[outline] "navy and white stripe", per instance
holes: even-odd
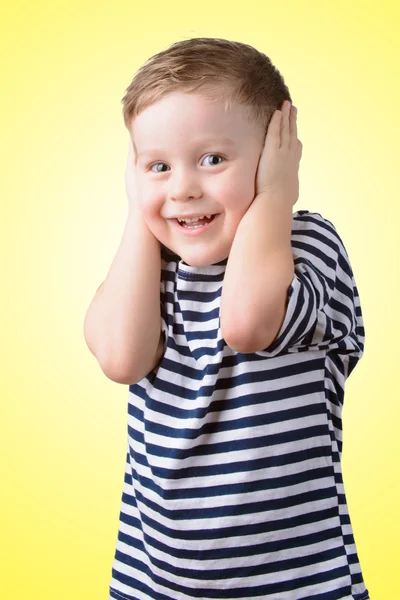
[[[160,297],[166,349],[159,367],[140,382],[129,386],[127,456],[118,535],[109,598],[122,600],[265,599],[272,600],[366,600],[369,594],[364,584],[349,516],[341,472],[342,426],[341,416],[345,381],[364,353],[364,327],[357,288],[346,250],[333,225],[318,213],[299,211],[293,215],[292,244],[295,267],[285,319],[276,341],[263,351],[241,355],[227,346],[221,335],[219,310],[226,260],[206,267],[192,267],[163,247]]]

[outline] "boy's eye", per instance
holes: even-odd
[[[151,165],[150,168],[151,171],[161,173],[159,172],[164,172],[169,168],[167,164],[162,162],[158,162]],[[208,155],[203,159],[202,163],[202,165],[204,161],[208,159],[212,159],[212,162],[207,166],[216,166],[221,163],[217,161],[223,161],[224,157],[214,154],[210,154],[212,155]],[[214,159],[218,159],[216,162]],[[166,167],[165,169],[162,167]]]
[[[160,165],[163,166],[161,165],[168,166],[164,163],[160,162],[156,163],[154,163],[154,164],[150,166],[150,170],[154,172],[163,172],[163,170],[161,169],[153,169],[153,167],[156,167]]]
[[[212,154],[207,156],[206,156],[204,160],[208,159],[209,158],[213,159],[215,158],[219,159],[224,160],[222,156],[214,154]],[[212,161],[211,166],[215,166],[221,163]]]

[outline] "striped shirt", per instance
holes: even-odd
[[[227,260],[204,267],[192,267],[162,246],[160,295],[165,350],[160,365],[138,383],[129,386],[127,455],[116,550],[113,564],[109,599],[124,600],[262,599],[275,600],[365,600],[370,597],[364,583],[348,511],[341,466],[344,383],[364,353],[364,327],[358,292],[347,252],[333,224],[318,214],[303,210],[293,214],[291,242],[296,271],[289,289],[286,315],[276,340],[265,350],[244,354],[231,349],[220,334],[220,301]]]

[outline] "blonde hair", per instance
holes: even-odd
[[[170,92],[181,91],[191,93],[200,92],[214,100],[224,102],[225,110],[229,110],[234,102],[249,107],[249,117],[267,130],[271,118],[275,110],[281,109],[283,100],[292,101],[289,91],[280,72],[276,69],[268,57],[251,46],[243,43],[217,38],[193,38],[176,42],[150,58],[137,71],[122,100],[124,122],[129,132],[133,119],[149,106]]]

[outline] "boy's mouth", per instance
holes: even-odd
[[[187,220],[178,218],[176,219],[180,226],[188,228],[200,227],[212,222],[216,215],[214,214],[215,215],[210,215],[210,217],[205,216],[201,218]]]
[[[212,215],[210,218],[205,217],[192,222],[184,223],[186,222],[181,222],[176,218],[171,219],[172,223],[183,233],[190,235],[195,235],[199,233],[203,233],[213,226],[214,222],[218,220],[220,213]]]

